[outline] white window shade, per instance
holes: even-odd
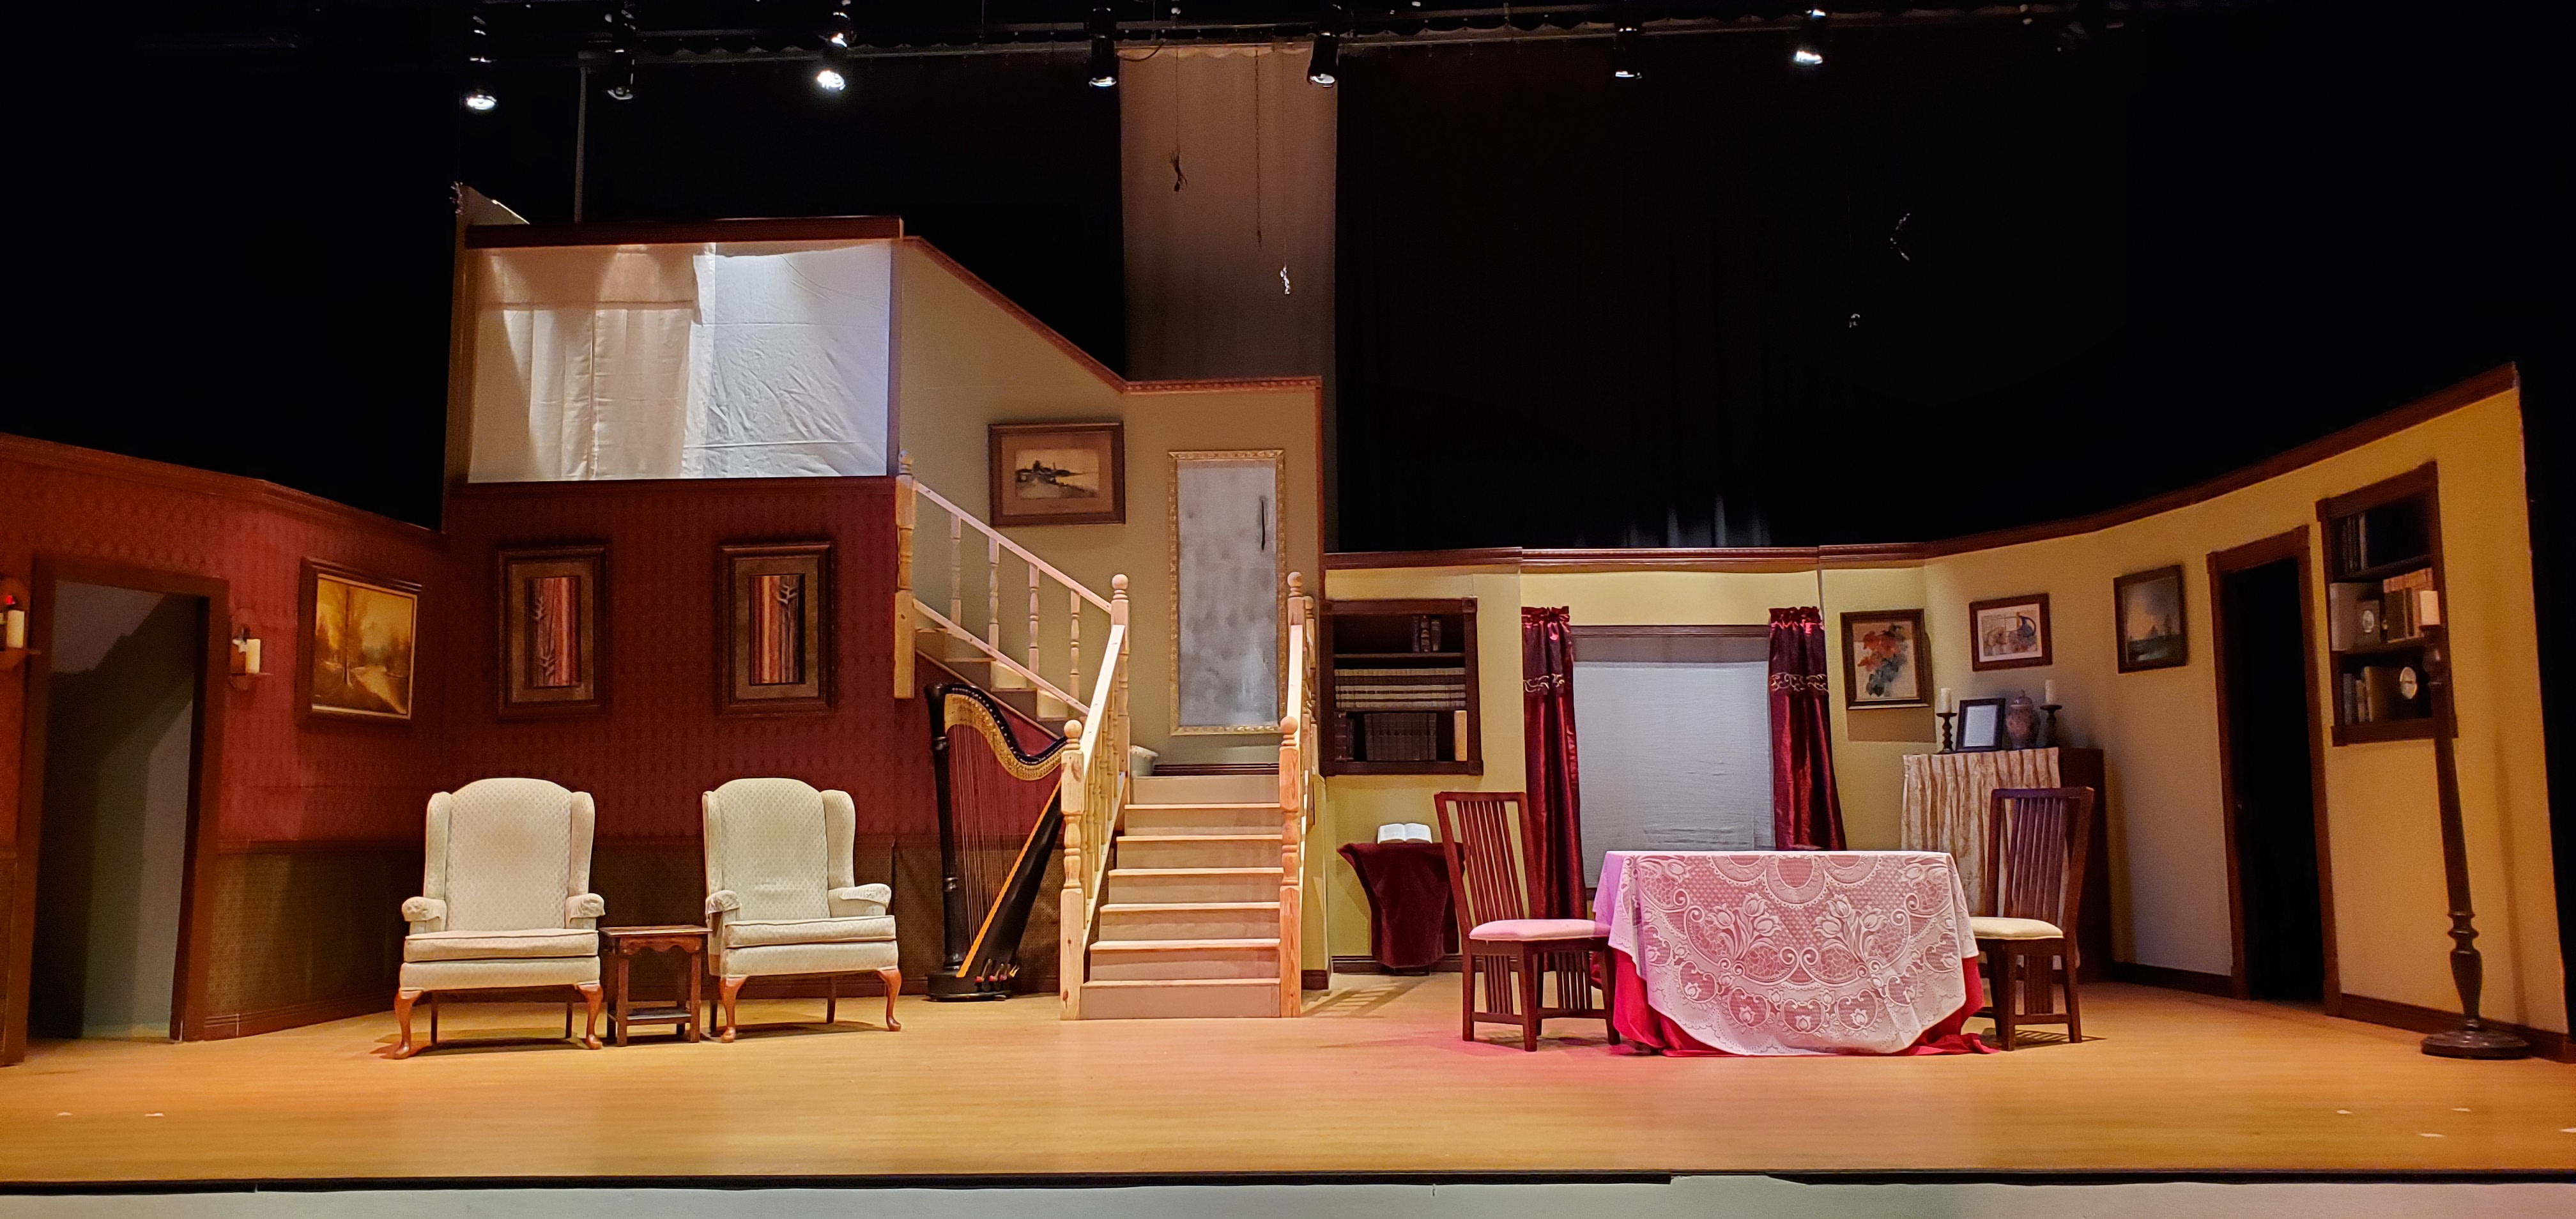
[[[1766,652],[1762,638],[1698,637],[1578,638],[1573,683],[1586,884],[1597,884],[1603,853],[1608,850],[1768,850],[1774,847]]]
[[[688,245],[541,248],[485,251],[478,305],[471,482],[886,474],[892,295],[892,243],[879,241],[806,248]]]

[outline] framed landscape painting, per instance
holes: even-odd
[[[1841,618],[1847,708],[1928,706],[1931,681],[1922,609],[1842,613]]]
[[[996,424],[989,426],[990,501],[993,525],[1004,527],[1059,524],[1123,524],[1125,491],[1123,422]]]
[[[1972,669],[1977,671],[2046,666],[2052,663],[2048,594],[2043,593],[1973,602],[1970,607],[1973,652]]]
[[[419,585],[362,575],[349,570],[308,560],[302,570],[300,609],[307,656],[298,670],[299,702],[306,715],[319,718],[407,722],[412,719]]]
[[[2177,667],[2187,664],[2183,574],[2179,564],[2157,570],[2121,576],[2114,581],[2118,672],[2129,672]]]

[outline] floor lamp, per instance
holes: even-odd
[[[2453,737],[2455,729],[2451,683],[2443,643],[2426,648],[2426,676],[2437,720],[2434,736],[2436,777],[2452,938],[2451,967],[2464,1018],[2459,1027],[2425,1036],[2421,1050],[2428,1055],[2473,1059],[2520,1059],[2532,1053],[2526,1040],[2508,1031],[2488,1027],[2480,1017],[2483,961],[2477,948]]]

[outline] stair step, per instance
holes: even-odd
[[[1119,836],[1117,860],[1125,867],[1144,869],[1256,867],[1280,860],[1282,837],[1277,834],[1204,834],[1142,835],[1131,833]]]
[[[1274,774],[1236,775],[1189,775],[1185,776],[1143,775],[1136,779],[1132,798],[1134,802],[1148,804],[1181,804],[1195,802],[1266,802],[1276,805],[1279,782]]]
[[[1277,937],[1281,905],[1276,901],[1219,902],[1108,903],[1101,906],[1098,922],[1099,941],[1141,941],[1203,938],[1242,938]]]
[[[1213,903],[1277,901],[1283,873],[1281,867],[1180,867],[1172,868],[1122,867],[1109,870],[1106,897],[1111,904]]]
[[[1086,1019],[1225,1018],[1258,1018],[1279,1016],[1280,992],[1276,977],[1255,979],[1181,979],[1138,981],[1085,981],[1081,993],[1081,1016]]]
[[[1237,979],[1269,979],[1275,983],[1279,975],[1277,938],[1244,940],[1094,941],[1089,960],[1090,981],[1117,981]]]
[[[1214,804],[1143,804],[1130,802],[1122,812],[1128,836],[1236,835],[1267,830],[1277,831],[1282,822],[1282,810],[1275,804],[1234,803]]]

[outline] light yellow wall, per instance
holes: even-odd
[[[1517,568],[1333,571],[1327,587],[1334,598],[1479,595],[1479,663],[1487,773],[1475,782],[1447,776],[1328,779],[1334,842],[1369,838],[1385,820],[1431,820],[1430,793],[1450,787],[1518,789],[1521,751],[1516,605],[1567,605],[1577,625],[1760,623],[1770,607],[1821,603],[1830,630],[1844,611],[1924,607],[1933,684],[1968,698],[2058,687],[2065,741],[2105,749],[2117,959],[2221,975],[2231,970],[2206,556],[2314,522],[2314,502],[2434,461],[2440,463],[2444,559],[2460,721],[2458,757],[2490,1017],[2565,1031],[2548,822],[2518,396],[2508,392],[2246,489],[2093,533],[1928,560],[1919,566],[1832,570],[1816,573],[1517,573]],[[2325,774],[2342,991],[2439,1009],[2454,1006],[2430,742],[2404,741],[2328,748]],[[1902,756],[1936,748],[1937,726],[1928,709],[1845,711],[1839,646],[1831,664],[1836,774],[1850,843],[1863,850],[1897,846]],[[2111,585],[2116,576],[2174,564],[2185,570],[2189,664],[2131,675],[2116,672]],[[1973,673],[1966,616],[1969,601],[2038,592],[2051,594],[2053,666]],[[1331,864],[1332,953],[1366,953],[1365,904],[1346,866]],[[2322,545],[2312,536],[2312,567],[2322,581]]]
[[[1190,392],[1122,392],[910,241],[898,257],[897,426],[919,481],[982,518],[989,518],[988,424],[1064,420],[1126,422],[1127,524],[1024,527],[1005,531],[1014,541],[1106,596],[1113,575],[1128,575],[1134,638],[1130,702],[1134,739],[1170,761],[1276,761],[1277,735],[1171,736],[1169,452],[1190,450],[1285,449],[1286,475],[1281,495],[1289,567],[1312,578],[1321,571],[1319,398],[1314,388],[1225,389]],[[921,579],[945,587],[947,554],[943,520],[925,505],[916,542],[916,570]],[[1027,596],[1023,571],[1006,560],[1002,596],[1005,651],[1017,657],[1025,645]],[[1045,599],[1041,635],[1051,672],[1061,665],[1061,593]],[[967,627],[983,623],[982,585],[970,573]],[[1097,618],[1085,622],[1084,637],[1095,648],[1106,629]],[[969,569],[984,563],[983,548],[969,543]],[[1085,659],[1085,672],[1097,674],[1096,659]]]
[[[1941,680],[1964,696],[2029,690],[2054,677],[2073,741],[2106,749],[2118,956],[2129,961],[2223,974],[2231,969],[2206,555],[2307,525],[2317,605],[2323,605],[2323,546],[2315,531],[2315,502],[2431,462],[2439,462],[2442,540],[2459,723],[2457,754],[2489,1016],[2551,1030],[2567,1030],[2552,881],[2527,513],[2518,394],[2509,391],[2328,459],[2205,502],[2089,534],[1931,560],[1925,567],[1927,626]],[[2343,992],[2440,1009],[2454,1007],[2430,741],[2401,741],[2326,748],[2325,768],[2336,939]],[[2190,664],[2182,668],[2119,675],[2114,659],[2111,583],[2116,576],[2171,564],[2185,569]],[[1972,600],[2042,591],[2051,594],[2054,666],[1971,675],[1964,607]],[[2318,628],[2320,682],[2330,681]]]

